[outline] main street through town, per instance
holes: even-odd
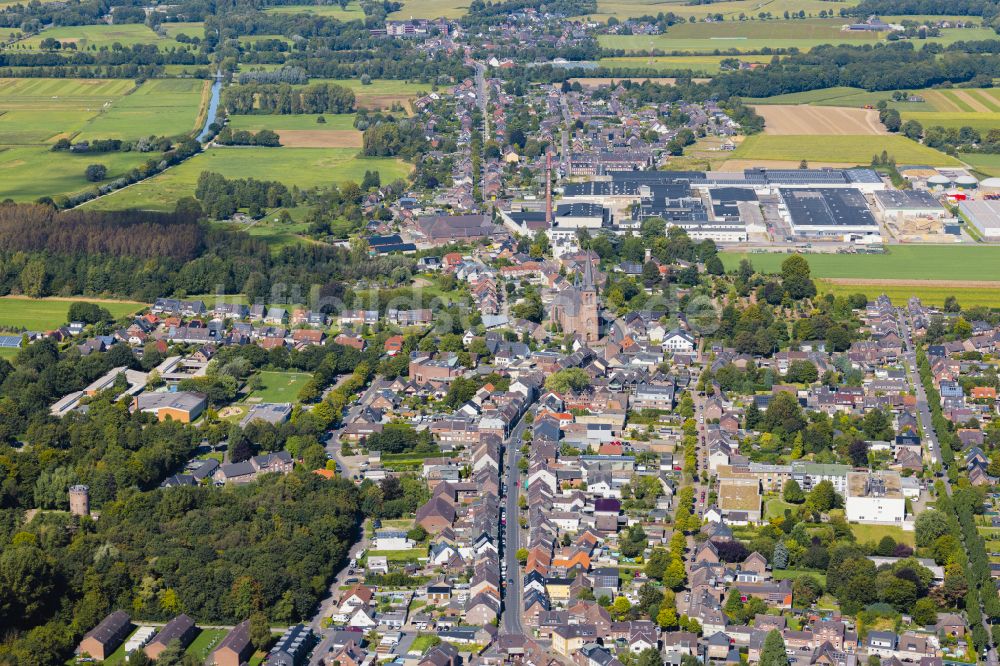
[[[909,381],[915,388],[918,412],[924,439],[927,443],[931,455],[932,463],[944,465],[939,441],[935,431],[927,398],[917,367],[915,345],[913,338],[913,321],[907,310],[901,308],[896,313],[905,347],[905,366]],[[998,652],[993,640],[991,628],[985,613],[982,613],[982,625],[988,640],[988,650],[985,656],[989,666],[998,666]],[[952,495],[952,486],[945,467],[941,480],[948,496]]]
[[[520,569],[516,554],[521,542],[521,532],[518,500],[520,491],[519,484],[521,475],[518,465],[522,455],[520,449],[523,442],[523,434],[530,424],[526,415],[534,411],[530,407],[525,415],[512,431],[505,443],[505,456],[506,464],[503,496],[502,501],[506,511],[506,525],[502,532],[502,551],[506,568],[501,627],[504,634],[526,636],[522,622],[522,583]]]

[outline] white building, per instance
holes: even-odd
[[[846,514],[848,521],[871,523],[902,523],[905,517],[905,498],[902,491],[900,475],[896,472],[888,471],[878,472],[850,472],[847,479]]]
[[[694,350],[695,346],[695,340],[691,335],[678,329],[676,329],[666,334],[662,343],[662,347],[665,351],[678,352],[690,352]]]

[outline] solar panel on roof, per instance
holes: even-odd
[[[22,339],[21,336],[0,336],[0,348],[15,348],[20,347]]]

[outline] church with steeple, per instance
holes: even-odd
[[[589,257],[583,263],[582,279],[578,272],[572,287],[558,294],[552,304],[551,319],[558,324],[563,332],[580,336],[587,343],[597,342],[600,337],[600,327],[598,293],[592,262]]]

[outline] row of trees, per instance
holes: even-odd
[[[297,88],[287,83],[271,84],[250,83],[227,87],[222,93],[222,104],[230,114],[250,114],[254,113],[277,114],[293,114],[350,113],[355,110],[355,93],[348,88],[336,84],[320,83]]]

